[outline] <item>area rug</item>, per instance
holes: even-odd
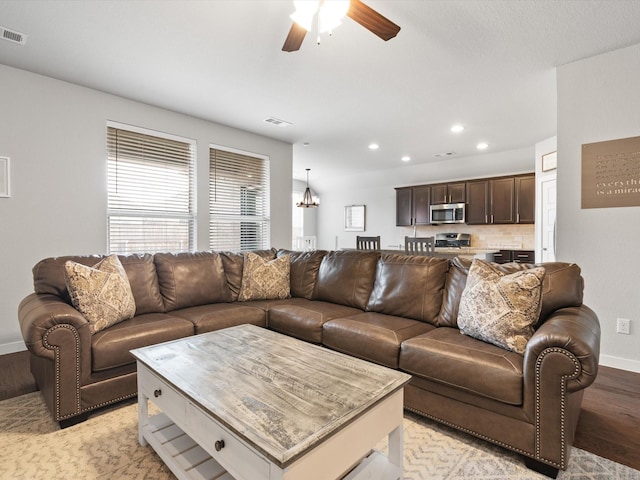
[[[51,419],[39,391],[0,402],[0,479],[137,479],[162,480],[175,478],[150,447],[139,446],[137,439],[137,405],[132,401],[108,408],[94,414],[85,422],[63,430]],[[420,480],[488,479],[497,480],[506,479],[538,480],[547,478],[524,467],[522,459],[517,455],[465,434],[407,412],[405,416],[405,468],[404,479]],[[559,474],[558,479],[587,479],[598,480],[611,479],[640,480],[640,472],[573,447],[569,469]],[[377,448],[386,450],[385,442],[381,441]]]

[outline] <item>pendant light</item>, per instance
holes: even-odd
[[[306,188],[303,196],[301,201],[296,204],[297,207],[306,208],[310,208],[317,207],[318,203],[313,200],[310,190],[309,185],[309,173],[310,169],[308,168],[304,170],[306,170],[307,174]]]

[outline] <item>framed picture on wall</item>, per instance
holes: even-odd
[[[553,170],[557,168],[557,151],[548,153],[542,156],[542,171],[548,171]]]
[[[9,164],[10,160],[9,157],[0,157],[0,197],[10,197],[10,177]]]
[[[345,206],[344,211],[344,231],[365,231],[365,205],[351,205],[349,206]]]

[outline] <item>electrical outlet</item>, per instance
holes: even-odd
[[[617,318],[617,333],[624,334],[630,334],[630,320],[628,319],[621,318]]]

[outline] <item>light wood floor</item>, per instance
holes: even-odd
[[[579,448],[628,466],[640,471],[640,407],[640,374],[601,366],[596,380],[585,392],[574,445]],[[0,400],[11,398],[38,390],[29,369],[29,355],[27,351],[0,356]]]

